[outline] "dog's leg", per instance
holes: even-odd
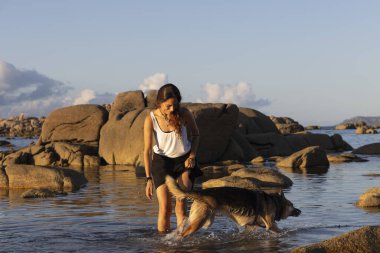
[[[264,216],[266,217],[261,217],[262,220],[265,225],[267,231],[271,231],[277,233],[281,232],[280,231],[280,230],[277,226],[277,225],[274,221],[272,216],[268,215]]]
[[[185,237],[195,232],[201,228],[210,218],[212,214],[212,212],[206,204],[196,201],[194,201],[191,207],[189,219],[188,217],[188,226],[181,234],[182,237]]]
[[[206,221],[202,228],[206,229],[213,224],[215,216],[215,212],[212,212],[209,216],[209,217]]]

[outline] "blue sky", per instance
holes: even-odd
[[[131,90],[155,88],[168,81],[178,84],[186,101],[201,102],[233,102],[241,106],[252,107],[268,115],[291,117],[303,124],[331,125],[354,116],[379,116],[380,94],[380,1],[253,1],[233,0],[154,1],[36,0],[32,1],[0,0],[0,118],[24,112],[30,115],[45,115],[54,108],[81,103],[107,103],[112,101],[116,93]]]

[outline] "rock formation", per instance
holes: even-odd
[[[316,252],[327,253],[357,252],[366,253],[372,253],[379,252],[380,246],[380,226],[367,226],[361,228],[327,240],[317,243],[306,246],[299,247],[291,250],[291,253],[312,253]]]

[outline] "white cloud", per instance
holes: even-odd
[[[89,89],[82,90],[78,96],[71,94],[72,87],[60,81],[52,79],[34,70],[25,70],[19,69],[9,63],[0,61],[0,117],[5,118],[23,113],[30,116],[47,116],[53,110],[59,108],[76,104],[103,104],[110,103],[115,99],[115,94],[109,93],[98,93]]]
[[[87,89],[80,91],[80,96],[74,100],[74,105],[83,104],[88,104],[90,100],[91,100],[97,97],[96,96],[95,91]]]
[[[112,103],[116,95],[117,94],[107,93],[98,93],[94,91],[89,89],[86,89],[81,91],[79,97],[75,98],[73,103],[74,105],[83,104],[107,104]]]
[[[144,79],[142,83],[139,85],[139,89],[145,92],[149,90],[157,90],[162,86],[168,82],[168,78],[167,74],[163,73],[156,73]]]
[[[256,99],[256,95],[252,91],[252,87],[250,83],[244,82],[239,82],[239,83],[231,85],[220,84],[216,83],[206,83],[203,87],[206,93],[206,99],[201,98],[197,101],[203,102],[218,103],[233,103],[243,107],[260,107],[269,105],[270,101],[267,99]]]

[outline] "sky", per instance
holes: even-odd
[[[290,117],[304,125],[334,125],[354,116],[380,116],[380,1],[322,0],[318,1],[302,0],[275,1],[271,0],[195,0],[189,1],[167,0],[158,1],[98,0],[0,0],[0,119],[24,113],[30,116],[45,116],[54,109],[75,104],[93,103],[98,104],[111,103],[119,92],[155,89],[168,82],[175,83],[180,89],[185,102],[212,102],[233,103],[258,110],[268,115]]]

